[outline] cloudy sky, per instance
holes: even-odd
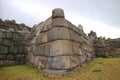
[[[85,34],[86,33],[88,33],[92,30],[96,32],[98,36],[103,36],[107,37],[116,38],[120,37],[120,0],[0,0],[0,18],[2,18],[4,20],[12,20],[12,19],[16,20],[17,23],[24,23],[29,26],[31,27],[35,24],[41,23],[40,22],[45,20],[52,15],[51,14],[52,9],[56,8],[60,8],[64,9],[64,11],[66,19],[67,19],[77,26],[79,25],[77,24],[82,24],[84,29]]]

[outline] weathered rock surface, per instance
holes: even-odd
[[[95,45],[95,52],[97,57],[120,57],[120,38],[116,39],[107,39],[100,37],[96,39],[95,42],[94,47]]]
[[[49,73],[59,74],[64,73],[78,66],[82,66],[90,61],[95,57],[120,57],[120,38],[116,39],[106,39],[101,37],[97,37],[96,33],[92,31],[88,34],[88,36],[84,33],[82,25],[80,25],[77,27],[70,22],[66,19],[65,18],[64,12],[61,8],[57,8],[52,11],[52,16],[43,22],[39,23],[38,25],[34,25],[32,29],[31,29],[24,24],[17,24],[14,20],[10,21],[8,20],[2,21],[0,18],[0,66],[11,65],[24,63],[26,62],[33,65],[39,67],[37,68],[42,68]]]
[[[25,57],[27,53],[26,48],[27,50],[26,46],[27,48],[27,43],[26,34],[28,34],[30,30],[30,28],[22,24],[19,24],[15,23],[15,21],[14,20],[10,21],[9,20],[3,21],[1,19],[0,24],[0,66],[10,65],[17,64],[25,63]]]
[[[70,69],[74,68],[77,66],[79,66],[91,60],[92,58],[93,49],[91,48],[91,44],[89,40],[89,37],[85,34],[84,33],[82,27],[80,26],[82,28],[78,28],[67,20],[66,21],[64,13],[62,9],[54,9],[52,12],[52,17],[49,18],[45,21],[39,24],[34,26],[31,31],[29,39],[29,45],[31,45],[27,48],[30,49],[28,54],[32,57],[28,59],[29,63],[30,63],[36,66],[41,67],[45,69],[45,71],[51,72],[56,73],[56,70],[60,70],[60,74],[61,73],[65,71],[65,72]],[[32,39],[31,37],[32,35]],[[52,70],[54,71],[51,71]]]

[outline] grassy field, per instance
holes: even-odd
[[[37,69],[37,68],[26,65],[20,65],[5,67],[0,67],[0,80],[120,80],[120,58],[97,58],[95,59],[87,65],[83,66],[84,67],[79,67],[72,71],[68,73],[56,75],[54,74],[49,74],[45,72],[44,73],[41,69]]]

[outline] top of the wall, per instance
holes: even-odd
[[[16,20],[8,20],[2,21],[4,20],[0,19],[0,30],[3,31],[10,31],[15,32],[26,33],[30,32],[31,28],[27,26],[23,23],[19,24],[14,21]]]

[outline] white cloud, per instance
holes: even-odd
[[[45,19],[45,17],[51,15],[47,13],[49,13],[49,9],[43,5],[39,3],[34,1],[35,0],[13,0],[9,3],[13,6],[14,6],[20,10],[24,13],[36,18],[44,17]]]
[[[70,17],[67,17],[68,20],[72,22],[72,23],[76,25],[81,24],[82,24],[83,28],[86,33],[88,33],[92,30],[96,32],[98,36],[103,36],[104,37],[105,35],[106,38],[110,38],[108,37],[113,38],[118,38],[119,35],[120,37],[120,30],[117,28],[116,27],[105,24],[99,21],[94,20],[96,21],[92,20],[79,16],[73,16],[75,17],[67,15]]]
[[[5,10],[6,14],[9,13],[9,14],[8,15],[13,14],[14,17],[15,16],[17,16],[21,14],[22,13],[31,16],[27,18],[29,19],[23,19],[23,21],[20,21],[22,22],[24,21],[26,25],[26,23],[28,23],[27,25],[31,24],[32,25],[36,24],[37,20],[38,22],[38,23],[45,20],[49,17],[51,16],[51,12],[52,12],[51,10],[57,7],[63,8],[64,9],[66,18],[74,24],[76,25],[81,24],[82,24],[85,32],[88,33],[92,30],[96,32],[98,36],[102,36],[114,38],[120,37],[120,28],[116,28],[118,27],[108,25],[106,22],[104,23],[98,20],[94,20],[90,17],[88,17],[86,18],[86,15],[90,16],[94,17],[96,16],[98,17],[99,15],[98,14],[94,15],[90,15],[92,14],[85,12],[87,11],[89,12],[92,12],[93,6],[92,9],[89,9],[89,3],[88,6],[87,6],[82,5],[83,3],[79,4],[79,0],[76,4],[78,5],[73,4],[74,1],[64,1],[64,4],[63,1],[59,1],[53,0],[54,1],[48,0],[44,1],[40,0],[10,0],[12,1],[5,0],[1,0],[3,9],[4,11],[4,5],[2,3],[6,4],[5,6],[11,5],[11,7],[13,7],[17,8],[19,12],[14,13],[16,14],[15,15],[13,13],[15,12],[11,13],[8,12],[11,10]],[[19,20],[19,18],[16,18],[16,20]],[[101,14],[100,12],[101,16],[103,16],[102,13]],[[83,1],[84,3],[85,4],[86,2]],[[83,14],[87,14],[85,15],[81,15]],[[20,14],[17,15],[17,13],[18,13]],[[32,19],[30,18],[34,18],[35,19]],[[88,8],[87,10],[86,8],[86,7]],[[30,19],[31,19],[31,21],[30,23]],[[86,10],[86,11],[85,10],[84,12],[85,8]],[[93,11],[95,11],[94,9]],[[109,14],[108,16],[110,16]]]

